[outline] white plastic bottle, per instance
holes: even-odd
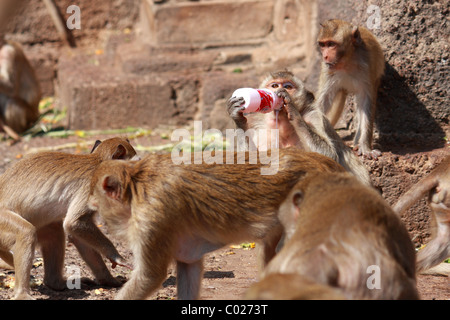
[[[233,92],[232,97],[242,97],[245,101],[244,105],[245,109],[243,112],[247,113],[254,112],[268,113],[269,112],[280,109],[283,105],[283,99],[277,96],[273,91],[266,89],[240,88]]]

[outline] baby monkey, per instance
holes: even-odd
[[[103,142],[97,141],[90,155],[76,155],[59,152],[44,152],[31,155],[19,161],[0,176],[0,257],[15,269],[15,299],[31,299],[29,284],[30,273],[36,245],[40,245],[44,263],[44,283],[52,289],[61,290],[67,286],[63,276],[65,245],[65,233],[67,233],[100,284],[110,286],[121,286],[120,282],[112,277],[100,254],[111,260],[113,267],[117,264],[125,265],[122,258],[113,245],[96,226],[93,220],[94,211],[87,207],[91,175],[102,161],[114,159],[131,159],[137,153],[127,140],[120,138],[112,138]]]
[[[428,192],[428,200],[436,221],[437,226],[435,237],[422,249],[417,253],[417,270],[420,272],[428,269],[440,263],[445,259],[450,257],[450,154],[443,161],[432,173],[425,177],[404,194],[393,207],[396,212],[400,215],[420,199],[424,197]]]
[[[413,246],[406,228],[381,196],[372,188],[363,185],[348,173],[318,172],[310,172],[297,183],[280,207],[279,218],[286,235],[285,245],[265,269],[262,280],[249,290],[246,298],[253,299],[269,298],[277,300],[281,297],[311,299],[418,299],[415,277],[415,255]],[[288,292],[280,293],[278,280],[287,281],[290,277],[292,281]]]
[[[177,293],[179,299],[197,299],[199,294],[203,270],[203,255],[226,245],[251,240],[262,241],[261,263],[265,264],[273,257],[282,232],[277,216],[279,206],[294,184],[309,171],[333,171],[344,172],[343,168],[333,160],[316,153],[307,153],[295,148],[279,149],[279,162],[277,174],[261,176],[261,168],[265,166],[259,160],[256,164],[249,163],[249,155],[247,151],[245,164],[238,164],[236,152],[233,164],[207,164],[175,165],[169,155],[150,155],[136,163],[120,161],[108,161],[101,164],[93,177],[89,202],[90,210],[97,211],[106,223],[109,231],[125,240],[133,251],[134,267],[130,278],[119,292],[116,299],[145,299],[160,286],[166,277],[169,263],[175,259],[177,264]]]
[[[270,89],[284,99],[285,105],[281,110],[263,114],[264,113],[243,114],[243,105],[244,101],[242,97],[233,97],[229,99],[227,104],[228,112],[238,128],[246,131],[250,129],[264,129],[268,131],[272,129],[279,129],[279,148],[294,146],[306,151],[316,152],[332,158],[353,174],[366,185],[371,185],[369,173],[361,161],[344,142],[336,132],[324,114],[314,104],[314,95],[304,87],[304,83],[288,70],[271,73],[261,84],[260,88]],[[264,148],[266,145],[257,145],[258,148]],[[262,143],[260,139],[254,143]],[[247,143],[246,148],[250,148]]]

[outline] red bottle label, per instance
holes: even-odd
[[[274,100],[272,94],[271,94],[264,90],[261,90],[257,89],[258,92],[261,98],[261,103],[257,111],[258,112],[266,113],[271,111],[273,104]]]

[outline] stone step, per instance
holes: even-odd
[[[180,51],[171,53],[144,46],[145,50],[139,50],[142,44],[127,43],[128,49],[121,50],[122,45],[117,46],[116,54],[106,56],[80,53],[62,57],[59,62],[57,87],[61,105],[68,108],[68,124],[70,128],[83,130],[117,128],[129,126],[152,128],[162,125],[187,125],[193,120],[203,120],[205,130],[213,125],[218,126],[221,130],[232,124],[225,110],[225,102],[234,90],[240,87],[257,86],[259,79],[254,72],[236,73],[218,68],[214,71],[209,70],[213,64],[217,54],[210,55],[204,52],[197,55]]]

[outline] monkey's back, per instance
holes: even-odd
[[[43,152],[28,156],[7,169],[0,177],[0,205],[19,214],[23,217],[38,226],[40,221],[33,221],[34,217],[40,214],[50,214],[45,212],[51,207],[55,214],[55,219],[62,219],[66,212],[69,204],[73,199],[74,195],[78,193],[83,187],[87,186],[85,198],[87,197],[89,182],[93,171],[100,162],[100,159],[91,155],[76,155],[59,152]]]
[[[361,37],[365,46],[367,51],[370,52],[369,59],[370,60],[369,65],[370,69],[370,73],[376,75],[375,79],[379,80],[384,73],[385,67],[385,60],[383,51],[381,46],[376,37],[372,32],[367,29],[363,27],[359,27]]]
[[[157,158],[153,155],[141,162],[142,166],[137,168],[139,180],[144,179],[150,182],[147,188],[139,193],[146,195],[147,202],[151,203],[152,211],[159,212],[169,224],[178,224],[188,229],[192,226],[205,226],[204,230],[195,230],[207,238],[217,238],[217,228],[225,228],[219,232],[225,235],[230,234],[229,230],[235,230],[235,234],[248,234],[241,229],[250,227],[253,233],[251,237],[262,238],[271,227],[278,223],[276,213],[280,204],[285,198],[295,183],[309,171],[333,171],[344,172],[344,168],[329,158],[316,153],[304,152],[295,148],[279,149],[278,171],[272,175],[261,175],[261,168],[268,167],[269,164],[256,163],[234,164],[200,164],[174,165],[168,155]],[[171,199],[171,204],[165,203],[163,199]],[[207,228],[208,225],[218,226],[213,229]],[[165,172],[160,176],[158,172]],[[230,242],[227,238],[223,242]]]
[[[415,298],[415,251],[406,228],[388,205],[374,189],[363,186],[348,174],[325,174],[311,177],[310,181],[302,180],[307,186],[299,188],[303,192],[296,231],[276,260],[290,256],[291,262],[283,264],[290,266],[282,272],[299,272],[323,283],[343,288],[349,297],[358,299],[379,297],[400,299]],[[367,290],[366,281],[370,275],[367,270],[371,265],[380,268],[382,273],[381,290]]]

